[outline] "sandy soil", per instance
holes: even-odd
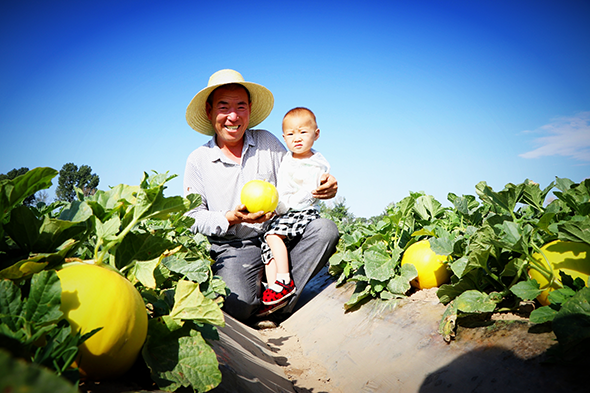
[[[282,368],[285,374],[293,384],[294,388],[297,393],[341,392],[331,381],[324,367],[304,355],[298,338],[296,334],[287,330],[283,325],[278,327],[258,330],[261,337],[272,353],[276,363]],[[439,302],[436,294],[437,288],[414,291],[406,300],[406,307],[415,307],[417,312],[424,302]],[[526,320],[531,310],[528,304],[523,304],[523,312],[517,313],[496,314],[492,320]]]
[[[296,335],[288,331],[284,327],[280,326],[276,328],[264,329],[259,331],[261,337],[265,341],[273,355],[275,361],[283,370],[288,379],[293,382],[294,390],[298,393],[339,393],[340,391],[330,384],[331,382],[326,373],[326,369],[304,355]]]
[[[294,390],[298,393],[340,393],[341,391],[332,384],[325,368],[304,355],[296,334],[287,330],[281,325],[275,328],[260,329],[259,333],[261,337],[265,342],[272,353],[276,363],[282,368],[285,374],[293,384]],[[436,287],[431,290],[425,290],[417,291],[408,298],[413,302],[417,302],[416,307],[420,302],[429,301],[438,301],[436,294]]]

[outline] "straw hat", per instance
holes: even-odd
[[[198,92],[193,98],[189,104],[186,111],[186,119],[188,124],[197,131],[203,134],[211,136],[215,135],[215,130],[207,116],[206,111],[206,103],[207,99],[213,90],[223,85],[234,83],[242,85],[249,91],[252,105],[248,128],[251,128],[261,123],[271,113],[274,103],[274,98],[271,92],[263,86],[252,82],[245,82],[243,77],[239,72],[229,69],[225,69],[215,72],[210,78],[207,87]]]

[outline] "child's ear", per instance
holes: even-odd
[[[318,139],[320,134],[320,130],[319,128],[315,130],[315,136],[314,141]]]

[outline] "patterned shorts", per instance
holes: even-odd
[[[318,210],[313,207],[298,211],[294,211],[290,210],[284,215],[274,217],[270,222],[268,231],[263,235],[261,248],[262,256],[262,260],[264,264],[268,264],[273,258],[272,252],[264,237],[269,234],[273,234],[285,236],[284,240],[286,244],[294,238],[303,234],[308,223],[320,217]]]

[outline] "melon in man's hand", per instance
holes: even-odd
[[[271,212],[275,210],[278,204],[279,197],[278,192],[274,185],[268,182],[260,180],[252,180],[244,185],[241,192],[241,201],[246,207],[249,212],[254,213],[262,211],[265,213]]]

